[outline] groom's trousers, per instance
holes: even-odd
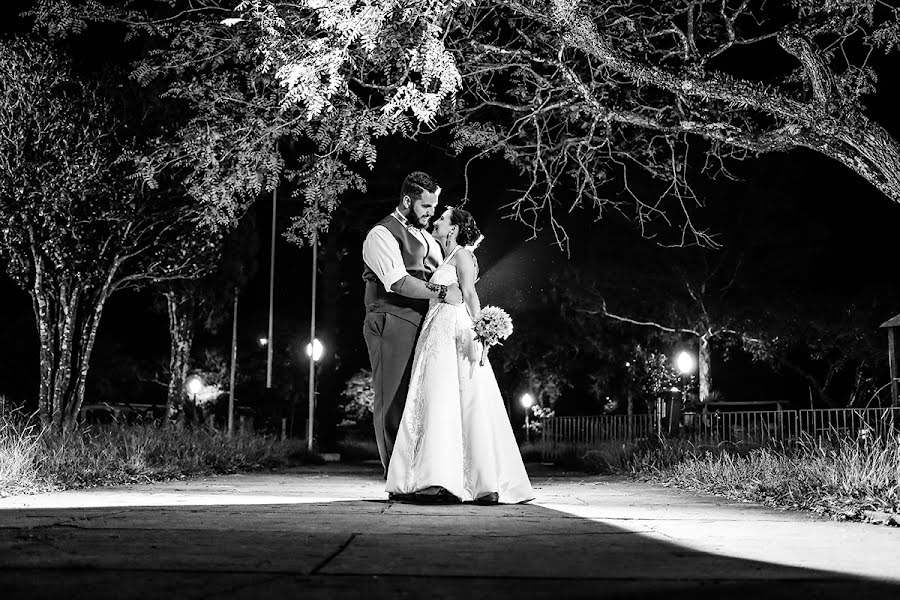
[[[367,346],[372,369],[374,393],[373,412],[374,426],[379,453],[386,478],[390,459],[401,420],[408,390],[415,346],[419,331],[419,326],[393,314],[382,312],[367,312],[364,324],[364,336]]]

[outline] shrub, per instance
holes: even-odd
[[[125,424],[114,423],[87,427],[73,432],[57,433],[40,432],[39,427],[24,420],[14,421],[8,418],[0,420],[0,491],[7,494],[32,492],[53,488],[60,489],[109,484],[161,480],[201,474],[224,473],[285,466],[300,463],[320,463],[322,458],[308,452],[304,440],[291,439],[282,441],[275,437],[244,433],[231,436],[211,428],[165,427],[156,422]]]

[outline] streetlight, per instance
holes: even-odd
[[[192,397],[195,404],[196,404],[196,397],[198,393],[202,390],[205,385],[204,381],[201,377],[197,375],[193,375],[187,379],[185,386],[188,392]]]
[[[260,346],[267,346],[268,342],[268,338],[264,337],[261,337],[257,339]]]
[[[308,393],[309,397],[308,418],[308,426],[307,430],[308,436],[308,449],[311,453],[313,446],[314,422],[315,392],[315,368],[316,364],[321,358],[324,352],[324,346],[318,338],[313,338],[312,342],[307,344],[306,349],[307,356],[311,358],[309,370],[309,386]]]
[[[686,351],[681,351],[676,358],[676,365],[683,378],[682,385],[682,405],[686,405],[688,383],[688,379],[690,375],[694,370],[696,366],[696,362],[692,354]]]
[[[680,422],[681,412],[686,406],[688,385],[690,376],[696,367],[696,361],[693,355],[686,351],[680,351],[676,358],[676,366],[682,377],[682,403],[680,407],[673,403],[672,413],[670,416],[670,434],[673,435],[677,432],[676,425],[676,421]]]
[[[306,348],[306,352],[307,356],[312,358],[314,362],[318,362],[321,358],[324,351],[324,346],[317,337],[312,343],[307,344]]]
[[[521,404],[525,410],[525,421],[526,439],[526,443],[530,441],[530,414],[529,416],[530,409],[534,402],[534,398],[531,394],[526,392],[521,396],[520,401]]]
[[[185,385],[186,391],[192,396],[193,405],[191,408],[191,413],[196,419],[197,399],[197,394],[206,386],[204,381],[199,375],[193,375],[186,380]]]
[[[696,366],[696,362],[692,354],[686,351],[681,351],[676,358],[676,365],[679,371],[683,375],[687,375],[693,372]]]

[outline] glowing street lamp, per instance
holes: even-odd
[[[320,340],[314,337],[312,342],[306,345],[306,355],[311,358],[309,369],[309,384],[308,395],[309,399],[308,410],[308,415],[307,440],[308,450],[312,451],[313,447],[315,398],[315,380],[316,376],[315,369],[315,365],[321,358],[324,352],[324,347]]]
[[[692,354],[686,351],[681,351],[676,358],[676,366],[683,378],[682,385],[682,405],[686,405],[688,383],[688,379],[690,375],[696,367],[696,361]]]
[[[526,438],[526,442],[530,442],[530,409],[534,402],[534,398],[531,394],[526,392],[521,396],[520,401],[521,404],[525,410],[525,422]]]
[[[186,380],[185,386],[187,391],[192,397],[194,403],[196,404],[196,398],[198,393],[202,390],[205,385],[204,381],[201,377],[197,375],[193,375]]]
[[[260,346],[267,346],[268,342],[268,338],[264,337],[261,337],[257,339]]]
[[[311,357],[314,362],[318,362],[321,358],[324,351],[324,346],[317,337],[312,343],[306,345],[306,353],[308,357]]]
[[[696,366],[696,362],[692,354],[686,351],[681,351],[676,358],[676,366],[682,375],[687,375],[693,372]]]

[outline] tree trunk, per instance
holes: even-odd
[[[699,401],[704,404],[708,401],[711,385],[710,343],[708,336],[701,336],[699,340],[698,365],[699,393]]]
[[[93,294],[77,285],[66,282],[49,289],[41,277],[36,277],[35,285],[30,291],[38,329],[40,348],[40,358],[39,415],[44,426],[59,430],[70,430],[75,427],[83,403],[90,358],[107,295],[105,289]]]
[[[172,419],[183,413],[186,395],[185,386],[190,364],[190,357],[194,334],[195,312],[195,304],[193,296],[183,291],[168,290],[164,294],[166,298],[169,320],[170,344],[169,379],[166,409],[167,420]]]

